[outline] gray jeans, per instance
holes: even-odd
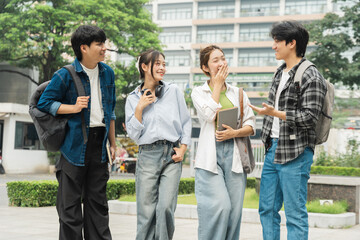
[[[237,240],[239,239],[243,202],[246,185],[246,173],[238,173],[232,172],[232,168],[234,141],[231,139],[221,142],[216,142],[217,166],[218,174],[202,169],[197,168],[195,175],[195,193],[197,201],[197,208],[199,221],[198,232],[198,240]]]
[[[137,209],[137,232],[136,239],[139,240],[157,239],[162,240],[172,239],[175,230],[174,217],[177,201],[178,190],[182,169],[182,163],[174,163],[170,156],[174,145],[166,141],[159,141],[152,144],[144,145],[140,146],[136,169],[136,187]]]

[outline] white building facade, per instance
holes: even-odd
[[[37,86],[27,78],[19,74],[12,72],[0,72],[0,154],[5,172],[10,174],[17,173],[33,173],[48,172],[49,166],[47,155],[47,151],[44,150],[39,140],[32,120],[28,112],[29,108],[28,104],[31,94]],[[35,71],[17,68],[4,63],[0,64],[0,70],[9,70],[18,72],[29,76],[37,81],[39,74]]]
[[[305,23],[321,19],[329,12],[339,12],[342,6],[353,4],[351,1],[334,3],[330,0],[224,0],[220,1],[206,0],[152,0],[146,6],[152,16],[152,20],[162,28],[159,38],[164,46],[164,53],[166,57],[167,69],[165,80],[176,82],[180,88],[184,90],[203,83],[207,78],[202,72],[199,66],[199,53],[200,49],[210,44],[215,44],[222,48],[228,61],[230,73],[227,81],[234,85],[244,87],[248,94],[255,104],[262,101],[267,95],[272,76],[277,67],[280,63],[275,58],[274,52],[271,47],[273,42],[269,35],[272,24],[282,20],[295,20]],[[311,42],[308,47],[307,52],[311,52],[315,47]]]

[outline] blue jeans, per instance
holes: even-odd
[[[223,240],[221,239],[232,240],[239,239],[243,202],[246,184],[246,173],[236,173],[231,171],[233,158],[233,153],[234,143],[232,139],[221,142],[216,142],[217,162],[217,166],[218,174],[201,169],[196,169],[195,178],[195,191],[197,202],[197,208],[199,221],[198,234],[198,239],[201,240]]]
[[[174,213],[176,208],[177,202],[178,189],[182,170],[182,163],[175,163],[171,158],[171,152],[173,148],[171,143],[157,142],[156,143],[140,146],[139,150],[139,154],[136,167],[136,186],[137,208],[137,232],[136,239],[139,240],[157,239],[162,240],[172,239],[175,227],[174,224]]]
[[[259,209],[260,218],[263,230],[263,240],[280,240],[280,224],[281,220],[279,212],[284,202],[287,231],[287,240],[308,240],[308,216],[306,207],[307,197],[307,183],[310,176],[310,169],[313,162],[313,150],[307,146],[303,153],[294,160],[284,164],[273,164],[278,139],[273,139],[271,147],[266,154],[261,177]]]

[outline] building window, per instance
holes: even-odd
[[[241,24],[240,26],[239,37],[239,41],[243,42],[254,41],[272,41],[271,37],[269,35],[271,28],[272,24]]]
[[[242,17],[255,16],[272,16],[279,15],[279,12],[280,4],[279,0],[242,0],[241,3],[240,16]]]
[[[233,25],[219,25],[215,27],[207,27],[209,26],[203,27],[198,27],[197,36],[197,43],[214,43],[229,42],[233,42],[233,38],[234,32]]]
[[[152,10],[153,12],[152,5],[147,4],[145,5],[144,6],[145,10],[152,16]]]
[[[191,28],[165,28],[164,27],[163,32],[160,33],[159,37],[160,41],[164,44],[183,43],[190,43],[191,41]]]
[[[234,1],[220,1],[220,3],[216,2],[212,3],[206,2],[200,2],[198,8],[198,19],[206,19],[227,18],[233,18],[234,16],[234,7],[235,9]]]
[[[159,4],[158,19],[161,20],[171,20],[188,19],[192,19],[192,4],[161,4],[160,6]]]
[[[35,127],[33,123],[23,122],[18,122],[17,120],[16,124],[15,137],[15,149],[39,150],[44,150],[44,148],[40,142]]]
[[[238,66],[277,66],[277,60],[276,62],[274,51],[271,49],[240,49],[239,52],[239,57]]]
[[[228,66],[233,67],[231,66],[236,66],[234,65],[233,56],[233,49],[222,49],[224,53],[226,61],[227,61]],[[196,67],[200,67],[200,50],[197,50],[196,52],[196,56],[195,65]]]
[[[190,52],[188,51],[166,51],[168,52],[164,52],[165,56],[165,59],[167,66],[172,67],[186,67],[190,66]]]
[[[119,62],[126,67],[130,66],[132,63],[134,59],[134,57],[130,55],[124,53],[122,54],[117,54],[117,61]]]
[[[356,4],[356,1],[338,1],[333,3],[334,5],[334,12],[343,12],[343,8],[350,8]]]
[[[187,74],[167,74],[164,76],[164,80],[170,82],[174,82],[180,89],[183,93],[188,87],[189,89],[189,84],[190,76]]]
[[[326,13],[327,9],[327,0],[301,0],[303,1],[295,0],[287,0],[285,3],[285,13],[286,15],[309,14],[313,14]]]

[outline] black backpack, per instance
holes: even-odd
[[[58,151],[63,143],[66,134],[67,126],[69,115],[59,115],[55,117],[48,113],[40,111],[37,107],[38,102],[42,93],[43,93],[50,81],[46,81],[37,87],[37,88],[31,97],[29,107],[29,113],[32,118],[39,138],[41,142],[47,151],[55,152]],[[63,67],[69,71],[74,82],[76,90],[77,90],[78,96],[85,96],[85,91],[83,86],[81,80],[75,70],[74,66],[70,65],[67,65]],[[84,111],[81,112],[82,122],[82,129],[84,140],[84,145],[87,141],[87,137],[85,125]]]

